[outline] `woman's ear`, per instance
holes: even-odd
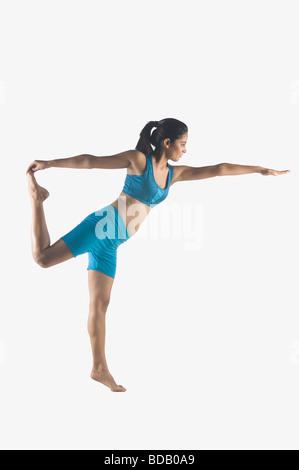
[[[170,139],[168,138],[166,139],[164,139],[163,144],[164,144],[164,148],[168,148],[170,145]]]

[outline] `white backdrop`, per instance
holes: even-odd
[[[16,1],[0,0],[0,143],[2,167],[1,190],[1,247],[0,383],[0,449],[298,449],[299,336],[298,297],[294,294],[298,284],[298,154],[299,86],[297,1],[210,1],[188,0],[120,1]],[[26,168],[33,159],[63,158],[85,153],[103,156],[135,148],[142,127],[150,120],[159,120],[171,116],[185,122],[189,128],[188,150],[180,164],[203,166],[224,162],[262,166],[279,170],[292,169],[290,174],[277,177],[253,174],[179,183],[171,187],[169,197],[152,212],[137,234],[119,248],[117,272],[107,318],[107,360],[114,378],[128,389],[119,395],[90,380],[91,354],[86,324],[88,312],[87,254],[45,271],[33,262],[30,246],[31,209],[27,192]],[[52,243],[92,212],[114,201],[120,194],[127,170],[81,170],[53,168],[36,174],[38,182],[52,193],[44,206]],[[172,235],[171,207],[179,217],[179,205],[188,207],[195,216],[191,227],[175,239]],[[169,237],[161,236],[160,221],[170,221]],[[158,235],[146,236],[150,226]],[[193,248],[186,248],[189,240],[195,241]]]

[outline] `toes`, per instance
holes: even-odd
[[[126,390],[123,386],[119,385],[120,386],[116,386],[118,387],[112,390],[112,391],[117,392],[125,392]]]

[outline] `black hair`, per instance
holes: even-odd
[[[172,118],[166,118],[159,121],[149,121],[141,131],[139,140],[135,148],[135,149],[140,151],[147,155],[151,154],[153,150],[151,143],[155,148],[155,150],[160,151],[163,140],[169,138],[171,143],[180,138],[186,133],[188,132],[188,128],[186,124],[176,119]],[[154,127],[157,128],[152,132],[151,132]]]

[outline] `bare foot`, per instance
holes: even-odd
[[[98,371],[100,370],[93,369],[90,376],[92,379],[105,385],[111,389],[111,391],[116,392],[124,392],[127,390],[121,385],[117,385],[114,379],[108,370],[104,370]]]
[[[27,173],[28,177],[28,187],[29,193],[31,197],[40,201],[43,202],[49,197],[50,193],[44,188],[39,185],[36,180],[34,175],[31,171]]]

